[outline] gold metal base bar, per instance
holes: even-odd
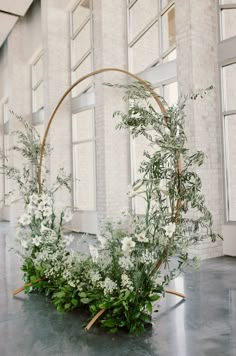
[[[29,287],[33,285],[35,283],[37,283],[43,280],[43,278],[40,278],[36,280],[35,281],[34,283],[30,283],[26,284],[23,286],[17,289],[16,289],[12,292],[13,296],[14,296],[23,291],[24,291],[25,286],[26,287]]]
[[[170,290],[165,290],[165,293],[171,294],[181,297],[181,298],[186,299],[186,296],[183,294],[176,291]]]

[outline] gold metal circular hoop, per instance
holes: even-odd
[[[151,87],[141,78],[135,75],[130,72],[123,69],[115,68],[104,68],[92,72],[82,77],[75,82],[63,95],[59,101],[50,117],[44,134],[40,151],[40,157],[38,173],[38,190],[40,195],[42,192],[42,168],[43,158],[46,141],[49,131],[50,127],[55,116],[60,106],[66,97],[72,90],[75,87],[80,83],[86,79],[92,76],[105,72],[120,72],[126,74],[130,76],[140,83],[150,92],[160,108],[161,112],[164,113],[166,112],[165,106],[164,106],[159,97]]]
[[[66,97],[72,90],[75,87],[80,83],[86,79],[97,74],[105,72],[118,72],[123,73],[133,78],[144,86],[151,94],[155,100],[163,114],[166,114],[166,109],[159,97],[157,93],[153,90],[151,86],[141,78],[135,75],[128,71],[122,69],[116,68],[105,68],[98,70],[94,71],[82,77],[73,84],[62,96],[55,108],[50,117],[44,134],[40,151],[40,157],[38,173],[38,191],[40,195],[42,192],[42,166],[45,146],[50,127],[55,116],[60,106]],[[161,266],[167,254],[168,246],[164,252],[163,251],[163,256],[157,262],[155,266],[155,270],[158,270]],[[178,224],[179,218],[179,213],[181,206],[181,199],[179,198],[176,204],[176,209],[175,220]],[[92,320],[85,329],[88,330],[92,326],[97,319],[106,309],[102,309]],[[179,179],[181,174],[181,159],[178,157],[176,169]],[[24,286],[20,288],[16,289],[13,293],[15,295],[24,290],[25,286],[32,286],[32,283],[29,283]],[[168,290],[166,293],[174,294],[183,298],[186,296],[177,292]],[[180,194],[181,189],[179,183],[177,189]],[[39,279],[34,282],[36,283],[44,279]]]

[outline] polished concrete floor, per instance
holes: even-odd
[[[15,298],[11,297],[11,291],[22,284],[18,257],[10,249],[13,243],[14,231],[7,223],[0,223],[0,356],[76,356],[93,356],[97,355],[106,356],[221,356],[236,356],[236,259],[228,257],[218,258],[202,262],[200,270],[188,272],[178,278],[171,287],[186,294],[187,300],[183,301],[177,297],[170,295],[160,302],[160,312],[153,316],[154,326],[138,337],[121,333],[112,336],[105,333],[95,327],[88,332],[83,331],[83,324],[86,318],[79,311],[68,314],[59,314],[44,296],[36,295],[26,296],[22,293]]]

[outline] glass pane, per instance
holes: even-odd
[[[226,159],[227,185],[227,196],[228,216],[230,220],[236,221],[236,142],[235,138],[236,134],[236,115],[225,116],[225,143]]]
[[[81,210],[94,210],[95,208],[95,172],[95,151],[94,142],[89,142],[85,143],[79,144],[73,146],[73,168],[74,190],[74,206]]]
[[[176,40],[175,21],[175,7],[173,6],[167,12],[166,11],[162,17],[162,40],[163,52],[165,52],[170,48],[175,45]]]
[[[161,0],[161,4],[162,8],[163,9],[173,1],[174,0]]]
[[[5,173],[4,175],[4,201],[5,205],[10,205],[10,200],[8,194],[9,194],[11,190],[10,189],[10,183],[9,179]],[[7,165],[8,164],[9,164],[8,160],[9,156],[9,135],[5,135],[3,136],[4,154],[4,158],[3,163]]]
[[[84,140],[93,139],[94,135],[93,110],[87,110],[76,114],[72,115],[72,138],[73,142],[83,141]]]
[[[38,61],[34,63],[32,67],[32,84],[33,88],[40,80],[43,80],[43,56],[42,56],[37,60]]]
[[[90,50],[91,46],[91,40],[90,33],[91,35],[90,24],[90,20],[85,26],[72,41],[72,67]]]
[[[178,99],[178,87],[177,82],[175,82],[168,84],[163,87],[164,91],[164,98],[168,105],[172,105],[177,103]]]
[[[222,40],[224,40],[231,37],[236,36],[236,20],[235,22],[236,16],[236,9],[225,9],[221,11],[222,21],[222,29],[221,33],[222,37]]]
[[[131,40],[141,32],[150,22],[152,20],[157,16],[158,12],[158,0],[138,0],[132,7],[130,10],[130,38]]]
[[[43,82],[36,88],[38,89],[33,90],[33,112],[35,112],[42,108],[43,108],[44,104],[44,97],[43,99],[44,92],[43,94],[44,87]]]
[[[236,6],[236,0],[220,0],[220,4],[235,4]]]
[[[222,68],[222,72],[223,90],[223,109],[224,111],[235,110],[236,108],[236,79],[235,81],[236,75],[236,63],[229,65]]]
[[[91,53],[90,55],[86,57],[86,58],[72,73],[72,84],[77,80],[81,78],[82,76],[87,74],[91,72],[92,70],[92,58]],[[78,85],[72,90],[72,96],[74,97],[80,94],[85,91],[88,87],[92,86],[93,78],[91,77],[82,82]]]
[[[159,51],[158,30],[158,22],[156,22],[130,49],[131,53],[131,70],[133,73],[137,73],[142,71],[152,64],[158,59],[159,55]]]
[[[90,15],[90,0],[83,0],[85,1],[81,1],[80,3],[75,9],[72,14],[72,23],[73,29],[72,27],[73,35],[77,29],[80,28],[80,27]]]
[[[9,106],[8,101],[4,103],[3,106],[3,120],[4,124],[8,122],[9,120]]]
[[[176,49],[172,50],[174,51],[171,51],[168,55],[164,57],[163,62],[164,63],[171,61],[176,59],[177,55],[176,54]]]

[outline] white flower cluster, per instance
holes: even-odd
[[[121,276],[121,286],[126,289],[127,289],[132,292],[134,289],[133,284],[129,277],[126,273],[123,273]]]
[[[47,222],[52,218],[53,210],[53,201],[51,197],[49,195],[45,194],[40,195],[34,194],[29,198],[29,204],[27,204],[26,208],[26,212],[21,216],[19,220],[19,224],[22,226],[27,226],[31,224],[33,218],[43,220]]]
[[[108,295],[113,293],[117,288],[117,283],[113,281],[108,277],[106,277],[103,283],[102,281],[101,284],[103,286],[104,290],[104,295]]]
[[[121,257],[120,257],[118,262],[120,267],[126,271],[127,271],[133,268],[134,266],[134,265],[130,257],[131,256],[123,256]]]
[[[97,285],[97,282],[101,281],[101,277],[102,278],[100,273],[97,271],[91,271],[90,273],[90,277],[93,284],[93,285]]]
[[[135,242],[132,239],[132,237],[129,237],[127,236],[123,238],[121,242],[122,244],[122,250],[125,256],[130,255],[135,246]]]
[[[174,232],[175,232],[176,228],[176,224],[174,223],[170,223],[164,227],[166,236],[168,237],[172,237]]]
[[[141,257],[140,258],[140,262],[146,264],[154,264],[156,261],[156,257],[154,252],[150,252],[147,250],[143,252]]]

